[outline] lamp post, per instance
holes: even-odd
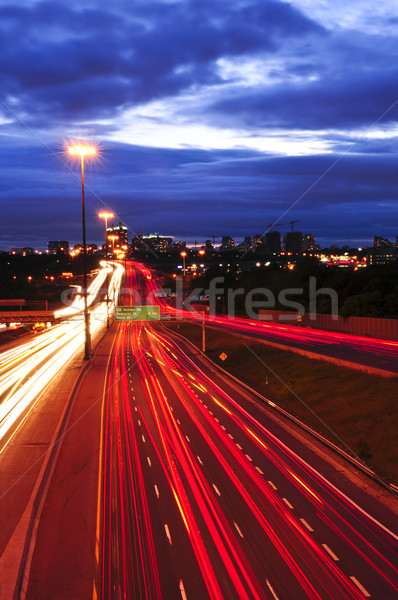
[[[118,238],[118,236],[114,235],[110,235],[109,238],[112,242],[112,250],[113,256],[115,253],[115,240],[119,239]]]
[[[83,240],[83,285],[84,307],[84,320],[85,336],[84,357],[85,361],[90,359],[90,339],[89,318],[87,300],[87,250],[86,237],[85,214],[84,178],[84,156],[92,156],[96,154],[96,149],[91,146],[75,145],[69,147],[69,153],[74,156],[80,156],[81,162],[82,197],[82,218]]]
[[[105,241],[106,263],[106,298],[107,320],[107,328],[111,327],[110,326],[109,317],[109,284],[108,261],[108,248],[107,227],[108,219],[113,218],[115,214],[108,212],[102,212],[97,215],[105,220]]]
[[[185,259],[186,261],[187,252],[182,250],[181,255],[183,258],[183,276],[185,277],[186,272]]]

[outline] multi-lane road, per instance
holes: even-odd
[[[203,600],[210,599],[338,600],[372,598],[391,600],[398,597],[398,505],[393,496],[389,499],[367,491],[360,476],[346,474],[348,470],[292,425],[285,423],[268,408],[257,404],[249,394],[213,368],[203,356],[157,323],[115,323],[93,362],[93,367],[75,401],[71,420],[50,485],[33,552],[26,598],[161,599]],[[134,289],[142,295],[156,283],[143,267],[129,264],[124,302],[134,304]]]

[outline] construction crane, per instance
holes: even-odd
[[[220,236],[213,235],[209,235],[206,237],[208,237],[212,239],[213,239],[213,246],[215,245],[216,241],[216,239]]]
[[[300,221],[298,220],[292,220],[288,223],[291,225],[291,230],[293,233],[294,224]]]

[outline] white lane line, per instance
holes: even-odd
[[[264,475],[263,471],[257,466],[254,468],[262,475]]]
[[[197,456],[197,459],[199,463],[203,466],[203,463],[199,456]]]
[[[338,561],[339,559],[328,546],[327,544],[322,544],[322,545],[324,548],[333,559],[333,560]]]
[[[216,422],[220,423],[219,422],[219,419],[216,417],[214,417]]]
[[[145,437],[142,433],[142,439],[145,444],[146,439],[145,441]]]
[[[166,535],[169,541],[170,545],[172,545],[172,542],[170,533],[169,528],[167,524],[165,524],[164,527],[165,527]]]
[[[234,520],[234,525],[241,538],[245,538],[244,537],[237,523]]]
[[[134,408],[135,411],[138,411],[138,409],[136,405]]]
[[[134,391],[134,389],[135,388],[131,387],[131,391]]]
[[[209,414],[213,416],[213,412],[209,410]]]
[[[268,481],[269,485],[275,490],[277,490],[277,487],[270,481]]]
[[[232,434],[230,433],[228,433],[228,436],[233,440],[234,439]]]
[[[279,600],[279,599],[272,587],[269,581],[266,578],[266,583],[272,594],[275,600]]]
[[[141,426],[141,422],[139,418],[138,421],[138,425]]]
[[[224,430],[226,430],[226,427],[223,425],[221,425],[221,428]]]
[[[219,490],[215,484],[213,483],[212,485],[214,489],[218,496],[221,496],[221,494]]]
[[[187,435],[185,436],[187,441],[190,442],[190,440],[188,436]]]
[[[181,425],[180,421],[178,420],[180,419],[177,419],[177,423],[180,425]]]
[[[150,467],[151,467],[151,461],[149,457],[147,457],[147,461]]]
[[[247,454],[245,454],[246,458],[251,462],[253,462],[253,459]]]
[[[366,597],[371,597],[371,596],[367,591],[354,576],[350,576],[350,578],[354,583],[360,590],[364,595]]]
[[[293,507],[289,501],[285,498],[283,497],[282,499],[285,503],[290,509],[293,509]]]
[[[182,599],[185,600],[187,600],[187,596],[186,595],[185,590],[182,579],[180,579],[179,583],[179,587]]]
[[[133,394],[133,400],[135,400],[135,396]]]
[[[160,496],[158,488],[158,487],[156,484],[154,485],[155,491],[157,498],[161,497]]]
[[[308,531],[312,532],[314,531],[312,527],[302,518],[300,518],[300,520],[303,524],[308,530]]]
[[[238,448],[238,449],[242,450],[242,446],[240,446],[237,442],[236,445]]]

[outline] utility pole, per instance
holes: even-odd
[[[206,350],[205,337],[205,311],[203,311],[202,316],[202,351],[204,354]]]

